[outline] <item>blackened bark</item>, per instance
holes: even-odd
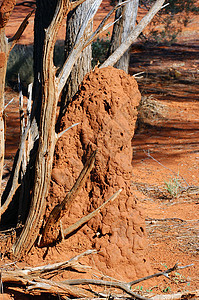
[[[57,4],[58,0],[37,0],[36,3],[35,21],[34,26],[34,52],[33,57],[34,63],[33,68],[34,66],[34,76],[33,97],[33,101],[32,118],[35,117],[39,128],[41,110],[42,88],[41,90],[43,80],[41,76],[43,67],[43,51],[45,35],[45,29],[47,29],[51,22],[53,18]]]

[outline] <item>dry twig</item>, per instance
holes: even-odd
[[[44,246],[49,245],[57,241],[57,239],[59,235],[59,231],[57,232],[53,229],[64,215],[75,198],[84,184],[94,165],[96,155],[97,151],[94,151],[91,155],[89,159],[88,159],[77,180],[72,188],[65,198],[61,203],[54,207],[48,219],[43,231],[41,240],[39,246],[43,247]],[[53,234],[49,233],[53,232]]]

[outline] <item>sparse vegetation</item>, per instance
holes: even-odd
[[[179,195],[180,190],[181,182],[180,183],[179,172],[178,175],[175,177],[171,177],[169,181],[164,181],[166,188],[166,189],[172,197],[177,197],[178,193]]]
[[[156,16],[150,25],[149,33],[147,37],[149,42],[169,44],[170,45],[177,42],[178,36],[182,31],[183,27],[186,27],[192,20],[194,14],[198,14],[199,10],[198,5],[196,0],[188,0],[184,1],[178,0],[171,0]],[[141,2],[142,6],[147,6],[154,1],[143,0]]]

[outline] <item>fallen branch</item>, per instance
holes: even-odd
[[[86,250],[86,251],[64,262],[57,263],[53,264],[50,264],[42,266],[31,268],[27,268],[21,271],[24,275],[39,276],[46,276],[50,275],[54,276],[58,274],[59,272],[59,274],[68,268],[75,267],[77,266],[77,262],[80,258],[88,255],[97,253],[97,251],[95,250]]]
[[[193,299],[193,300],[198,298],[199,296],[199,290],[195,290],[197,291],[192,291],[182,292],[174,294],[164,295],[157,295],[149,299],[152,300],[170,300],[187,299]]]
[[[82,218],[78,221],[70,226],[66,229],[64,230],[64,234],[65,238],[67,236],[79,228],[90,220],[99,212],[103,209],[105,205],[109,203],[111,201],[115,200],[118,196],[122,190],[123,189],[120,189],[106,201],[99,207],[95,210],[86,216]]]
[[[94,151],[91,155],[89,159],[88,159],[77,180],[72,188],[65,198],[61,203],[54,207],[48,219],[43,231],[41,240],[39,246],[42,247],[52,244],[56,241],[59,235],[59,231],[56,231],[55,228],[68,209],[70,205],[84,184],[94,165],[95,158],[97,151]]]
[[[91,285],[104,287],[109,288],[115,288],[121,290],[131,296],[135,299],[145,300],[150,299],[135,293],[131,289],[132,285],[144,280],[154,277],[158,277],[169,273],[178,269],[182,269],[191,266],[191,265],[179,267],[177,264],[172,268],[168,270],[127,283],[112,279],[111,281],[102,280],[94,279],[79,279],[67,280],[60,282],[56,282],[52,280],[41,278],[41,276],[49,275],[54,276],[72,266],[76,266],[77,261],[83,256],[91,254],[97,252],[94,250],[88,250],[83,253],[65,262],[58,263],[54,264],[31,268],[23,269],[11,270],[5,270],[1,267],[1,277],[2,283],[9,288],[10,283],[12,283],[12,290],[16,288],[19,293],[19,288],[21,288],[23,294],[25,286],[26,290],[26,293],[36,294],[38,295],[42,293],[55,294],[60,295],[63,297],[74,297],[76,298],[85,297],[89,298],[98,295],[103,298],[108,295],[94,291],[91,287]],[[153,300],[158,300],[183,299],[180,297],[195,297],[199,295],[199,291],[198,290],[194,292],[189,292],[179,293],[171,295],[159,295],[149,298]],[[79,285],[83,286],[86,285],[86,288],[80,287],[82,288],[76,287]],[[121,296],[124,298],[124,295]]]
[[[156,273],[155,274],[144,277],[130,282],[128,284],[131,286],[143,281],[156,277],[165,276],[168,278],[169,278],[168,274],[176,270],[183,269],[194,265],[192,264],[184,266],[178,266],[178,264],[175,264],[173,267],[164,271]]]
[[[84,289],[73,287],[66,284],[62,284],[61,282],[57,282],[50,280],[39,278],[29,276],[21,274],[20,271],[22,270],[18,270],[14,271],[2,271],[1,273],[3,285],[9,287],[9,284],[12,283],[12,290],[14,290],[13,285],[18,287],[23,288],[22,291],[23,293],[24,287],[32,294],[40,295],[42,293],[54,294],[68,296],[77,298],[84,297],[89,297],[93,296],[93,293]],[[16,290],[19,291],[19,289]]]
[[[72,285],[93,285],[102,286],[106,286],[106,288],[111,287],[120,289],[124,291],[128,294],[132,296],[137,299],[145,300],[149,299],[135,293],[130,289],[130,285],[127,283],[121,282],[107,281],[103,280],[87,279],[75,279],[73,280],[66,280],[61,283],[64,283],[71,286]]]

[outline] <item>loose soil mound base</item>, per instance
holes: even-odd
[[[122,71],[110,67],[103,69],[97,69],[86,76],[70,106],[62,122],[62,129],[66,128],[75,123],[80,123],[63,137],[58,143],[56,148],[50,195],[48,201],[47,216],[56,203],[62,200],[77,178],[86,160],[94,149],[98,149],[95,166],[86,185],[75,200],[63,221],[64,227],[73,223],[81,217],[97,208],[116,191],[120,188],[124,189],[118,199],[111,203],[77,233],[64,242],[66,252],[72,250],[77,252],[93,247],[101,252],[89,262],[105,274],[125,280],[130,280],[150,274],[151,270],[147,256],[144,218],[135,200],[132,196],[131,184],[132,176],[132,148],[131,144],[134,132],[137,115],[137,107],[141,98],[135,79]]]

